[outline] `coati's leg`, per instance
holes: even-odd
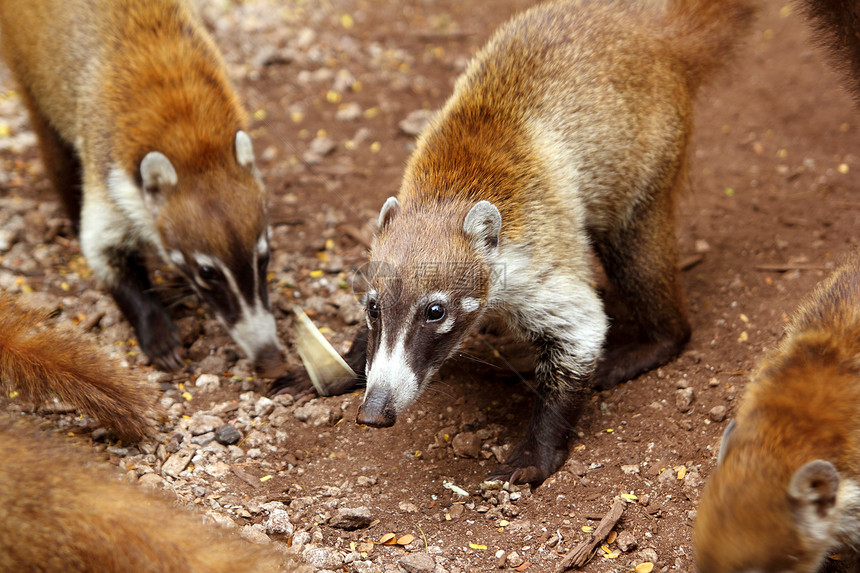
[[[22,88],[22,98],[29,110],[30,123],[38,138],[41,155],[45,170],[55,190],[59,194],[65,210],[71,220],[74,231],[78,233],[80,228],[81,204],[82,173],[80,160],[75,149],[60,136],[36,106],[26,89]]]
[[[335,384],[330,385],[327,390],[330,395],[337,395],[349,392],[365,380],[366,352],[368,340],[368,329],[366,324],[362,324],[358,330],[350,348],[343,358],[348,365],[355,371],[358,377],[351,379],[344,379]],[[313,386],[306,370],[302,368],[274,380],[267,393],[271,396],[286,393],[297,395],[311,390]]]
[[[165,370],[179,370],[184,366],[179,353],[179,340],[176,328],[164,307],[151,292],[151,285],[134,230],[124,215],[113,205],[100,183],[91,181],[96,175],[85,173],[86,191],[83,198],[80,239],[82,250],[95,275],[108,289],[124,316],[131,324],[141,348],[158,368]]]
[[[523,439],[505,461],[492,472],[488,479],[498,479],[515,483],[541,484],[561,466],[567,458],[570,433],[588,394],[588,377],[576,373],[565,365],[565,351],[556,340],[544,340],[539,342],[540,350],[536,371],[538,387],[530,421]]]
[[[603,345],[607,324],[601,301],[586,277],[574,283],[560,279],[573,273],[550,273],[545,281],[535,281],[526,298],[518,302],[521,310],[511,313],[511,324],[535,343],[539,351],[535,372],[537,386],[532,415],[524,437],[505,461],[490,475],[490,479],[500,479],[516,483],[528,483],[539,485],[562,465],[567,457],[569,436],[589,392],[590,380]]]
[[[163,306],[151,293],[151,285],[143,259],[139,253],[115,251],[110,258],[116,273],[114,282],[108,285],[108,289],[123,314],[131,324],[141,348],[159,369],[170,371],[180,370],[184,365],[179,352],[180,343],[177,329]]]
[[[607,351],[598,365],[594,378],[595,387],[607,389],[665,363],[678,354],[690,337],[690,326],[685,313],[679,277],[677,246],[674,228],[674,205],[668,192],[647,204],[640,204],[629,225],[595,239],[597,252],[614,287],[633,316],[639,331],[637,340]]]

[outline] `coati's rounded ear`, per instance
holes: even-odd
[[[802,504],[803,509],[812,510],[806,514],[810,517],[822,519],[827,518],[830,511],[835,505],[840,478],[838,472],[833,464],[827,461],[818,459],[807,463],[799,468],[793,475],[789,484],[788,491],[789,496]]]
[[[175,169],[169,159],[162,153],[156,151],[152,151],[147,154],[140,163],[140,176],[144,190],[151,193],[156,192],[167,186],[176,186],[178,179]]]
[[[724,431],[721,440],[720,449],[719,451],[717,465],[721,465],[724,458],[731,446],[731,437],[737,424],[734,419],[729,422]]]
[[[235,148],[236,158],[240,166],[245,167],[249,167],[253,165],[255,160],[252,143],[250,138],[246,132],[240,130],[236,132],[235,141]]]
[[[378,221],[378,228],[381,230],[396,216],[399,211],[400,205],[396,197],[389,197],[383,205],[380,211]]]
[[[472,237],[473,244],[481,249],[491,252],[497,248],[498,244],[502,221],[500,212],[497,207],[488,201],[482,200],[475,204],[466,216],[464,221],[463,228],[464,232]]]

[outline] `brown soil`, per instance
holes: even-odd
[[[472,337],[463,352],[446,364],[432,390],[390,429],[369,429],[353,423],[361,394],[318,399],[338,412],[332,424],[316,427],[292,418],[280,428],[288,438],[264,458],[275,471],[244,466],[255,478],[270,472],[275,477],[254,487],[232,475],[224,480],[240,500],[262,496],[287,501],[320,494],[323,486],[338,486],[339,507],[369,506],[377,522],[369,528],[347,532],[324,525],[333,505],[320,502],[290,511],[296,529],[321,531],[323,545],[349,551],[351,542],[377,541],[388,532],[417,538],[410,547],[376,546],[367,558],[388,570],[410,550],[431,547],[444,571],[487,571],[497,568],[497,551],[518,552],[537,571],[553,571],[566,551],[587,535],[580,529],[608,511],[614,496],[633,492],[639,501],[627,505],[619,530],[632,533],[639,547],[610,560],[602,551],[582,570],[594,572],[624,570],[656,557],[657,570],[692,571],[691,531],[699,494],[714,464],[720,438],[756,362],[780,338],[788,313],[856,244],[854,233],[860,219],[860,160],[849,152],[857,141],[858,120],[850,100],[818,50],[811,46],[804,20],[781,1],[769,0],[736,67],[703,91],[698,107],[687,195],[681,200],[678,236],[683,260],[698,261],[682,274],[694,336],[682,355],[669,364],[609,391],[594,393],[578,423],[568,463],[547,482],[513,502],[479,491],[479,484],[497,463],[494,448],[517,443],[531,411],[530,373],[522,366],[531,350],[485,333]],[[282,58],[240,74],[241,65],[279,32],[242,35],[241,24],[216,33],[250,110],[256,112],[253,136],[271,201],[275,303],[285,340],[289,340],[291,303],[315,310],[314,319],[342,351],[355,331],[326,300],[343,305],[350,269],[364,261],[369,226],[386,197],[393,195],[414,140],[397,126],[414,109],[435,109],[445,100],[464,62],[498,24],[531,2],[512,0],[487,2],[340,0],[289,7],[285,27],[293,32],[307,26],[318,31],[294,59]],[[37,158],[32,148],[15,168],[22,176],[4,184],[4,194],[51,198],[44,176],[26,167]],[[225,379],[219,392],[184,404],[186,414],[240,396],[240,384]],[[450,439],[462,432],[476,432],[484,444],[477,459],[456,456]],[[207,326],[191,347],[191,357],[204,356],[211,346],[233,345],[216,326]],[[335,90],[338,76],[299,77],[301,70],[347,70],[360,84]],[[309,166],[298,159],[324,134],[336,148]],[[26,276],[33,289],[58,293],[60,275],[35,272]],[[336,118],[337,110],[354,101],[363,113],[353,120]],[[692,388],[693,404],[682,412],[677,403],[680,388]],[[442,485],[449,480],[473,494],[465,503]],[[78,254],[77,242],[60,234],[61,253]],[[726,406],[726,420],[712,421],[711,409]],[[18,158],[5,151],[0,158],[9,169]],[[360,487],[359,475],[376,483]],[[243,11],[231,15],[241,23]]]

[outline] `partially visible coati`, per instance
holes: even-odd
[[[681,295],[674,223],[675,202],[682,185],[693,120],[692,103],[698,87],[727,62],[755,13],[751,1],[673,0],[643,3],[573,0],[546,3],[530,9],[502,26],[458,79],[452,96],[421,136],[406,169],[399,195],[384,202],[370,255],[371,265],[365,297],[367,328],[359,333],[353,355],[361,356],[366,336],[366,392],[357,422],[373,426],[390,426],[427,386],[432,375],[486,314],[500,315],[514,331],[537,346],[537,398],[525,437],[492,476],[519,482],[541,483],[566,459],[568,435],[591,383],[606,389],[668,361],[680,351],[691,334]],[[591,278],[590,253],[594,247],[615,289],[624,297],[640,330],[639,338],[620,348],[603,351],[607,319]]]
[[[736,418],[725,431],[717,465],[698,504],[694,535],[697,567],[700,573],[744,573],[748,572],[811,573],[819,571],[830,553],[841,552],[841,563],[852,563],[856,572],[860,545],[860,260],[856,256],[824,282],[801,306],[776,350],[761,362],[747,389]],[[834,562],[827,570],[840,570],[840,562]]]
[[[269,305],[267,290],[268,245],[265,195],[255,164],[245,113],[229,83],[222,57],[187,0],[3,0],[0,4],[0,48],[18,83],[39,141],[45,167],[80,232],[81,248],[96,277],[106,286],[135,331],[142,349],[160,369],[182,368],[177,330],[165,309],[153,294],[143,255],[149,247],[178,270],[209,305],[262,375],[277,376],[283,372],[283,349]]]
[[[6,396],[16,391],[20,398],[41,404],[54,395],[100,421],[126,442],[140,440],[150,426],[149,415],[155,399],[138,378],[129,371],[108,360],[96,345],[71,329],[51,324],[44,312],[22,307],[8,293],[0,292],[0,390]]]
[[[814,30],[817,41],[830,51],[831,60],[835,67],[843,73],[848,90],[854,98],[856,105],[860,105],[860,3],[853,0],[796,0],[809,19]]]
[[[238,537],[235,533],[213,524],[204,524],[203,517],[173,506],[163,497],[123,482],[97,465],[92,458],[62,442],[20,422],[14,423],[6,416],[0,417],[0,571],[38,571],[44,573],[122,572],[189,573],[309,571],[294,558],[288,558],[271,548],[253,544]]]

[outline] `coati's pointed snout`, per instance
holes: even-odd
[[[396,423],[397,416],[396,412],[390,403],[390,396],[386,393],[377,393],[367,396],[364,402],[359,409],[356,420],[358,424],[379,428],[392,426]]]

